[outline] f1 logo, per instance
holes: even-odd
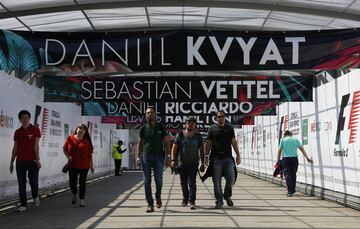
[[[350,131],[349,140],[349,144],[355,142],[357,133],[359,119],[360,109],[360,90],[353,93],[353,97],[351,106],[350,115],[348,126],[348,128]],[[337,145],[338,145],[340,141],[341,131],[343,131],[345,126],[346,117],[344,115],[344,111],[349,102],[350,94],[345,94],[342,98],[339,115],[336,134],[335,143]]]

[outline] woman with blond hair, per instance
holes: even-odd
[[[85,207],[85,199],[86,185],[87,175],[90,168],[92,173],[94,172],[92,156],[93,151],[93,147],[91,139],[88,130],[87,126],[85,124],[81,124],[75,128],[74,134],[69,136],[66,141],[63,147],[64,154],[68,158],[69,176],[69,180],[70,188],[73,194],[72,202],[73,206],[77,201],[77,192],[78,194],[77,185],[77,181],[79,176],[79,189],[80,207]]]

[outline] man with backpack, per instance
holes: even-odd
[[[181,206],[186,207],[190,201],[190,209],[195,209],[196,207],[195,203],[196,197],[196,179],[199,163],[200,158],[201,160],[201,165],[200,170],[204,171],[204,149],[202,137],[199,133],[196,132],[196,119],[193,117],[188,117],[185,124],[185,130],[177,134],[175,138],[171,153],[172,157],[171,167],[173,168],[177,167],[180,178],[183,195],[183,200]]]

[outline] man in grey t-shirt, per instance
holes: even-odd
[[[204,149],[202,137],[199,133],[196,132],[196,120],[193,116],[186,119],[185,130],[176,135],[172,149],[172,158],[171,167],[174,168],[178,166],[180,177],[183,195],[183,200],[181,206],[186,207],[190,200],[190,209],[195,209],[196,191],[196,177],[199,164],[199,159],[201,159],[201,170],[205,169],[204,168]]]

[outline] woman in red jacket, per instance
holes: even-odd
[[[90,168],[92,173],[94,172],[92,156],[93,151],[93,147],[91,139],[88,130],[87,126],[85,124],[81,124],[76,127],[74,134],[69,136],[66,141],[63,147],[64,153],[68,159],[69,173],[69,180],[70,188],[73,194],[72,203],[74,205],[77,201],[77,181],[79,176],[79,190],[80,206],[83,207],[85,206],[85,200],[86,185],[87,175]]]

